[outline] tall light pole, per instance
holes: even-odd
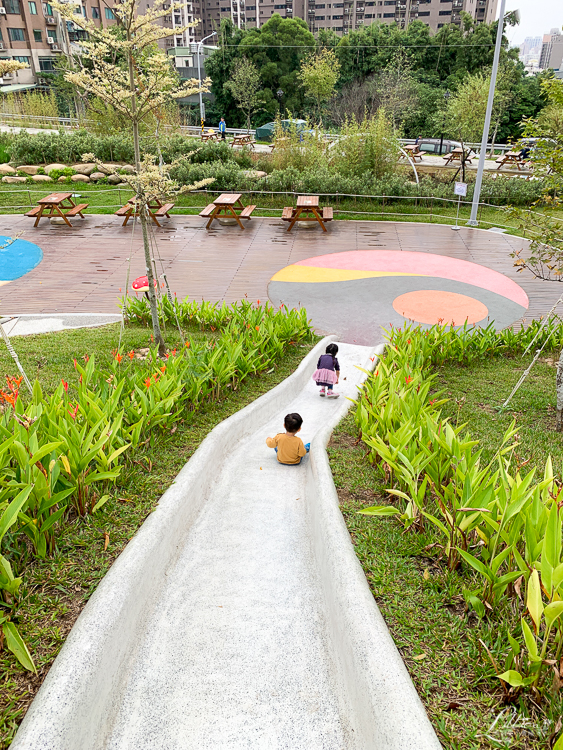
[[[200,115],[202,132],[203,132],[204,126],[205,115],[201,87],[202,83],[201,79],[200,60],[201,49],[204,42],[212,37],[217,35],[216,30],[209,35],[201,40],[197,45],[197,67],[198,71],[199,91],[199,99]]]
[[[470,219],[467,224],[470,226],[478,226],[477,217],[485,163],[494,99],[500,54],[501,49],[504,25],[506,0],[501,0],[500,10],[496,42],[488,98],[485,120],[483,131],[477,174],[474,192]]]

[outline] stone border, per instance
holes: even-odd
[[[105,745],[118,708],[111,698],[122,691],[138,635],[143,632],[145,621],[166,570],[178,553],[185,531],[198,517],[217,472],[217,455],[226,455],[234,432],[240,438],[255,432],[270,416],[299,394],[309,380],[313,364],[334,336],[328,336],[318,343],[290,377],[212,430],[164,494],[155,509],[107,573],[79,617],[23,721],[11,746],[12,750],[96,750]],[[333,428],[350,405],[343,399],[331,424],[314,438],[311,453],[311,466],[307,468],[308,516],[319,577],[326,603],[326,618],[332,662],[341,691],[341,703],[354,728],[358,750],[381,747],[387,750],[436,750],[440,747],[419,698],[374,601],[341,516],[325,448]]]

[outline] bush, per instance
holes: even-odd
[[[50,171],[49,175],[53,180],[57,180],[61,177],[65,177],[69,179],[72,176],[76,173],[74,169],[70,167],[66,167],[63,169],[54,169]]]

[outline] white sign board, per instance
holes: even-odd
[[[456,182],[455,185],[454,191],[455,195],[463,197],[467,197],[467,184],[462,182]]]

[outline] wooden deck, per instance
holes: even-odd
[[[526,241],[516,237],[468,228],[453,233],[449,226],[408,223],[353,221],[333,221],[327,233],[315,230],[299,230],[288,234],[281,218],[254,219],[244,233],[230,226],[216,226],[210,231],[205,231],[205,221],[198,217],[173,216],[167,226],[154,232],[170,286],[180,299],[187,296],[198,299],[234,301],[245,297],[266,300],[269,281],[275,273],[288,265],[313,256],[350,250],[405,250],[441,254],[478,263],[501,272],[521,285],[530,299],[529,318],[545,315],[563,290],[559,283],[536,281],[527,272],[517,274],[509,253],[526,245]],[[2,314],[51,314],[59,312],[118,313],[117,298],[124,293],[130,256],[130,281],[146,273],[140,228],[122,227],[118,217],[90,215],[76,228],[47,225],[32,229],[25,217],[4,215],[0,219],[0,234],[12,236],[22,230],[24,239],[39,245],[44,253],[43,261],[29,274],[0,288],[0,309]],[[158,273],[163,272],[157,258]]]

